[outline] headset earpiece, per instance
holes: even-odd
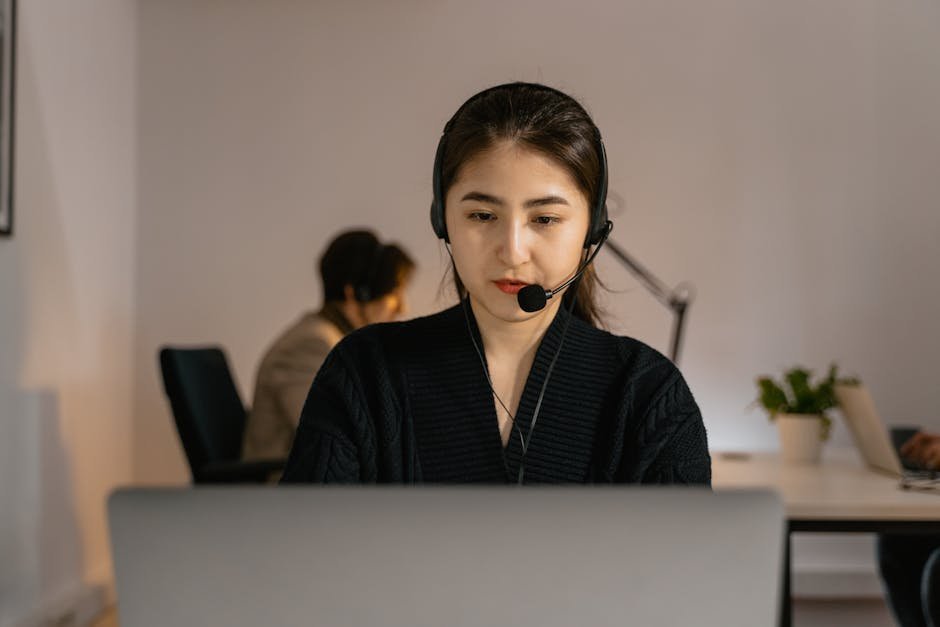
[[[378,244],[374,251],[363,282],[353,286],[354,297],[357,302],[366,303],[375,299],[378,295],[373,293],[373,287],[380,268],[381,262],[386,246],[382,244]]]
[[[354,287],[354,297],[356,301],[362,303],[366,303],[372,300],[371,295],[371,291],[369,287],[365,285],[358,285]]]
[[[430,210],[430,219],[435,235],[449,244],[449,238],[447,232],[444,211],[444,202],[441,187],[441,174],[443,154],[445,145],[445,139],[451,123],[449,121],[439,141],[435,156],[432,185],[433,185],[433,197]]]
[[[608,187],[608,171],[605,147],[598,128],[596,134],[599,163],[599,175],[597,193],[597,201],[592,209],[589,237],[584,248],[598,244],[606,234],[608,227],[608,214],[606,202]]]

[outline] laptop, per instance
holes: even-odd
[[[163,627],[167,625],[447,627],[616,625],[749,627],[777,624],[784,535],[784,510],[777,496],[767,491],[712,492],[695,488],[589,487],[565,488],[383,487],[228,487],[119,490],[110,497],[108,509],[121,627]]]
[[[857,448],[866,464],[876,470],[898,477],[909,475],[922,474],[926,471],[902,460],[877,410],[871,393],[863,384],[855,385],[836,385],[835,395]]]

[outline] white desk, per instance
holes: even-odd
[[[769,487],[776,489],[783,500],[788,520],[781,625],[790,625],[790,537],[793,532],[859,532],[940,533],[940,491],[928,492],[900,489],[898,478],[870,470],[864,466],[854,450],[831,449],[823,451],[823,461],[816,465],[785,465],[776,453],[730,453],[712,452],[712,484],[714,489]]]
[[[784,465],[776,453],[758,453],[744,454],[714,453],[712,466],[713,488],[718,489],[755,487],[774,487],[784,501],[788,519],[793,520],[828,522],[835,520],[865,522],[877,521],[890,522],[906,522],[940,521],[940,491],[932,493],[900,489],[898,478],[870,470],[862,464],[854,450],[824,450],[823,462],[817,465]]]

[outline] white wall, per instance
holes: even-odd
[[[188,475],[155,368],[160,344],[218,342],[229,350],[245,400],[249,400],[256,362],[275,332],[319,300],[312,264],[330,235],[348,225],[371,225],[410,248],[422,265],[413,294],[416,315],[436,310],[442,255],[427,223],[433,153],[442,125],[463,99],[485,86],[513,79],[545,81],[581,97],[605,134],[616,204],[614,238],[670,284],[690,280],[697,288],[681,365],[702,408],[713,449],[776,448],[776,435],[761,411],[750,410],[756,375],[800,363],[823,370],[832,359],[869,384],[887,421],[940,426],[934,398],[940,295],[932,286],[940,272],[940,175],[940,5],[932,0],[718,0],[443,2],[434,0],[335,2],[153,0],[140,5],[140,199],[135,370],[135,473],[144,482],[183,482]],[[600,255],[601,275],[615,291],[608,299],[614,328],[667,350],[670,318],[610,256]],[[876,590],[869,539],[804,538],[795,548],[796,565],[812,575],[827,569],[862,574],[869,590]],[[835,445],[849,445],[845,429],[837,424]]]
[[[134,246],[136,202],[136,113],[135,109],[136,5],[131,0],[88,0],[80,4],[63,0],[19,1],[15,200],[15,238],[0,240],[0,625],[26,625],[59,618],[68,610],[79,624],[107,596],[111,569],[105,522],[105,499],[112,486],[131,481]]]
[[[257,359],[276,331],[320,297],[311,266],[328,237],[343,226],[367,224],[406,244],[422,263],[414,296],[416,313],[436,311],[441,253],[426,221],[433,150],[445,120],[465,97],[487,85],[512,79],[543,80],[583,98],[605,134],[614,193],[622,200],[613,237],[670,284],[689,279],[698,289],[681,364],[702,407],[713,448],[775,448],[776,436],[762,413],[749,410],[756,375],[799,363],[822,369],[833,359],[869,383],[887,420],[940,425],[932,395],[940,297],[930,284],[939,271],[940,199],[940,5],[925,0],[713,1],[443,3],[434,1],[333,3],[171,0],[141,4],[141,213],[139,221],[136,470],[142,480],[180,480],[186,472],[156,373],[155,350],[163,342],[220,342],[229,349],[244,395],[249,397]],[[669,317],[611,257],[600,255],[602,276],[616,292],[608,297],[614,328],[667,350]]]

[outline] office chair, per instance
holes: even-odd
[[[246,420],[246,411],[233,381],[225,354],[220,347],[190,348],[163,347],[158,353],[165,390],[170,403],[181,442],[189,464],[194,484],[219,483],[263,483],[274,473],[283,469],[286,459],[240,461],[242,441]]]

